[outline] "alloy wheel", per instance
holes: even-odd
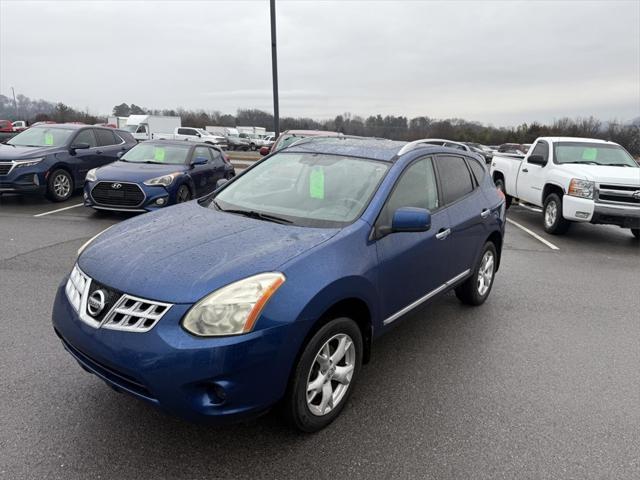
[[[70,192],[71,188],[71,184],[68,176],[64,174],[57,174],[53,181],[53,189],[56,196],[60,198],[64,198],[68,196]]]
[[[494,255],[492,251],[486,251],[482,259],[478,273],[477,283],[478,285],[478,292],[480,296],[484,296],[488,291],[491,285],[493,279],[494,273]]]
[[[553,200],[549,201],[545,210],[545,224],[547,228],[551,228],[555,223],[557,218],[558,212],[558,208],[557,203]]]
[[[316,355],[307,378],[306,395],[307,405],[311,413],[316,416],[324,416],[338,406],[347,392],[351,383],[356,363],[356,354],[354,342],[349,335],[342,333],[333,336],[323,345]]]

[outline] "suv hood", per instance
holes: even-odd
[[[217,211],[200,206],[195,200],[149,214],[145,214],[113,226],[89,245],[78,259],[79,266],[90,277],[112,288],[140,297],[174,303],[193,303],[222,286],[258,273],[278,270],[281,265],[298,255],[329,239],[337,233],[338,229],[319,229],[284,225]]]
[[[187,165],[175,164],[151,164],[118,161],[99,168],[96,173],[97,181],[120,181],[141,182],[164,175],[176,172],[184,172],[188,170]]]
[[[567,173],[576,177],[582,177],[587,180],[593,181],[597,183],[606,183],[632,185],[636,185],[640,187],[640,168],[619,167],[590,165],[565,164],[561,166]]]
[[[6,161],[28,159],[47,155],[65,150],[65,147],[35,147],[15,146],[0,144],[0,161]]]

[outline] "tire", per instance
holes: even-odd
[[[495,179],[494,183],[497,188],[504,194],[505,198],[505,204],[507,210],[511,205],[513,199],[511,196],[506,193],[506,188],[503,179],[499,177]]]
[[[545,232],[555,235],[560,235],[566,233],[569,228],[571,223],[562,216],[562,199],[557,193],[551,193],[544,199],[543,214],[543,221]]]
[[[631,232],[637,240],[640,240],[640,228],[636,229],[633,229],[632,227]]]
[[[46,197],[53,202],[62,202],[70,198],[74,191],[74,184],[71,176],[65,169],[56,169],[49,175],[47,183]]]
[[[352,392],[362,364],[363,348],[362,336],[358,325],[349,318],[342,317],[332,320],[315,333],[306,345],[293,372],[284,402],[284,414],[291,425],[304,432],[315,432],[327,426],[340,414]],[[324,367],[321,359],[327,345],[329,349],[329,359],[336,354],[343,341],[345,346],[342,356]],[[309,401],[307,394],[312,383],[317,383],[317,389]],[[343,376],[344,381],[336,380],[339,376]],[[325,376],[330,371],[330,377]],[[333,400],[338,402],[332,405]]]
[[[484,246],[481,254],[471,276],[463,283],[455,288],[455,293],[458,299],[463,303],[468,305],[477,306],[482,305],[488,297],[491,291],[494,281],[498,258],[496,248],[493,242],[488,241]]]
[[[252,143],[251,145],[250,143],[250,149],[251,151],[255,151],[257,147],[256,145]]]
[[[191,200],[191,192],[188,186],[184,184],[179,187],[179,188],[176,194],[176,204],[182,203]]]

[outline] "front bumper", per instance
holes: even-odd
[[[8,174],[0,176],[0,193],[40,194],[46,193],[46,175],[36,167],[15,167],[10,170]]]
[[[128,393],[161,408],[171,414],[190,420],[220,422],[235,421],[260,414],[276,402],[283,396],[297,348],[293,348],[295,324],[255,331],[245,335],[214,338],[198,338],[187,333],[180,325],[180,320],[192,305],[174,304],[158,324],[146,333],[128,332],[91,327],[82,321],[67,299],[64,288],[66,277],[57,292],[52,315],[53,325],[65,348],[85,370],[96,375],[117,391]]]
[[[100,203],[95,200],[91,194],[91,192],[97,183],[105,181],[106,180],[100,180],[93,182],[85,182],[83,193],[84,206],[90,207],[99,210],[117,211],[126,212],[148,212],[160,209],[176,203],[176,191],[168,190],[162,186],[147,186],[142,183],[136,183],[144,194],[144,199],[139,205],[133,206],[119,205],[116,203]],[[112,181],[117,183],[117,180]]]
[[[640,228],[640,206],[596,202],[590,199],[586,199],[565,195],[563,198],[563,217],[568,220],[579,222],[589,222],[595,224],[604,224],[617,225],[626,228]]]

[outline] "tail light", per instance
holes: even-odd
[[[504,193],[500,188],[496,188],[497,191],[500,197],[504,200],[506,200],[506,197]]]
[[[224,154],[222,154],[223,159],[227,164],[231,165],[231,162],[228,156]]]

